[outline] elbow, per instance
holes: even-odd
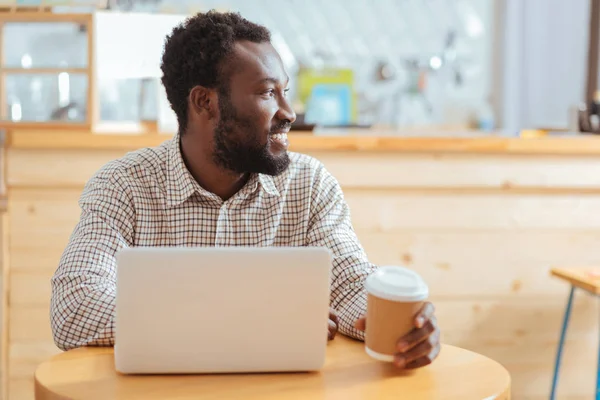
[[[56,289],[54,280],[52,280],[52,295],[50,301],[50,324],[53,340],[56,346],[61,350],[66,351],[78,346],[73,346],[73,333],[74,331],[73,326],[74,312],[70,309],[72,305],[65,302],[64,295]]]
[[[53,339],[54,343],[60,350],[65,351],[72,349],[74,347],[70,345],[68,340],[64,337],[64,334],[65,330],[61,327],[57,327],[53,326],[52,329]]]
[[[51,299],[50,320],[52,334],[55,345],[60,349],[65,351],[81,347],[96,345],[110,346],[114,343],[113,339],[114,295],[111,288],[104,290],[100,290],[74,295],[74,290],[54,291]]]
[[[114,341],[109,337],[103,338],[100,332],[93,333],[89,330],[100,329],[99,327],[90,326],[87,330],[80,327],[87,321],[82,321],[77,317],[77,313],[60,313],[52,312],[51,319],[51,327],[54,343],[61,351],[66,351],[81,347],[96,345],[108,346],[112,346]]]
[[[55,334],[54,335],[54,342],[57,347],[58,348],[63,351],[68,351],[75,347],[73,347],[69,346],[69,344],[61,338]]]
[[[60,350],[65,351],[80,347],[76,342],[77,342],[73,336],[72,317],[65,315],[59,310],[52,306],[50,318],[51,324],[51,329],[54,343]]]
[[[86,341],[82,338],[81,330],[82,332],[80,318],[78,318],[80,303],[73,301],[67,301],[64,294],[55,291],[52,296],[50,304],[50,323],[54,343],[59,349],[65,351],[84,346]]]

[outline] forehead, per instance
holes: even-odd
[[[279,81],[284,85],[288,79],[283,64],[279,55],[271,43],[267,42],[261,43],[255,43],[247,41],[239,41],[235,45],[230,61],[233,67],[230,77],[232,81],[243,82],[250,84],[263,80],[267,78],[272,78]]]

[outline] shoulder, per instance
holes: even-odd
[[[128,153],[120,158],[112,160],[102,166],[91,178],[88,182],[88,185],[97,185],[109,187],[113,187],[117,189],[128,190],[134,187],[150,177],[158,177],[164,173],[165,165],[167,159],[168,141],[158,146],[139,149]]]
[[[321,161],[311,156],[301,153],[289,152],[290,160],[290,166],[287,173],[287,179],[293,183],[297,183],[305,188],[311,190],[314,196],[323,193],[327,193],[328,195],[341,194],[340,186],[336,178],[330,172]]]
[[[315,177],[319,177],[325,175],[329,175],[329,173],[322,162],[315,158],[311,156],[301,153],[289,152],[290,161],[290,165],[288,172],[292,178],[298,175],[305,175]]]
[[[131,202],[136,194],[142,193],[147,188],[164,182],[168,147],[167,142],[156,147],[139,149],[128,153],[122,157],[108,162],[95,172],[86,184],[82,196],[82,201],[100,198],[112,203],[117,202]]]

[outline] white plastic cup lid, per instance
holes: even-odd
[[[425,300],[429,294],[428,286],[420,276],[414,271],[404,267],[396,266],[381,266],[373,273],[368,276],[365,283],[365,287],[368,292],[376,296],[387,300],[396,301],[404,301],[408,302]]]

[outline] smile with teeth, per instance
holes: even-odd
[[[272,134],[271,136],[274,140],[281,141],[287,140],[287,133],[279,133],[277,134]]]

